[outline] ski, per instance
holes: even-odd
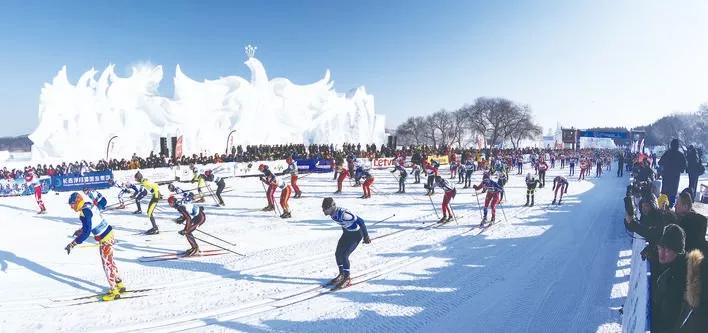
[[[51,299],[52,302],[58,302],[56,303],[78,301],[102,296],[102,294],[93,294],[89,295],[79,297],[71,298],[58,299],[60,298],[55,299]],[[127,290],[121,293],[121,298],[126,297],[130,295],[134,295],[143,293],[154,290],[152,289],[154,288],[148,288],[144,289],[141,289]]]
[[[223,250],[219,249],[212,250],[207,250],[201,251],[201,253],[197,255],[187,256],[184,252],[166,254],[162,255],[150,256],[139,257],[137,261],[144,262],[152,262],[159,261],[174,260],[184,258],[200,257],[221,255],[223,254],[227,254],[227,252]]]
[[[112,302],[119,301],[125,299],[129,299],[145,297],[150,296],[148,295],[143,295],[137,294],[139,295],[125,295],[127,296],[120,295],[122,296],[111,301],[103,301],[101,298],[102,295],[96,295],[94,299],[86,300],[86,301],[68,304],[65,306],[73,306],[89,304],[93,303],[106,302]]]

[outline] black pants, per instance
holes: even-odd
[[[343,229],[343,231],[337,244],[335,255],[336,262],[339,269],[339,273],[344,275],[344,276],[348,277],[350,273],[350,264],[349,257],[357,247],[362,240],[362,236],[361,231],[348,231]]]
[[[199,213],[191,219],[191,223],[189,226],[185,226],[185,236],[188,242],[193,249],[199,248],[192,233],[205,222],[205,215],[202,208]]]
[[[414,179],[415,183],[420,183],[420,171],[415,171],[413,172],[414,176]]]
[[[575,165],[574,164],[570,164],[569,168],[570,170],[569,174],[570,176],[574,175],[575,171],[574,173],[575,169]]]
[[[670,176],[664,175],[663,178],[661,190],[661,193],[667,195],[669,199],[669,208],[673,208],[676,200],[680,178],[680,174],[675,175]]]
[[[624,176],[623,175],[623,166],[620,164],[618,164],[617,176],[620,177]]]
[[[216,183],[217,185],[216,195],[220,205],[224,205],[224,202],[221,196],[221,194],[223,191],[225,187],[225,181],[222,179],[221,179]]]
[[[399,191],[404,192],[405,192],[405,181],[407,177],[407,175],[401,175],[398,180],[399,180]]]
[[[471,178],[473,171],[474,170],[467,170],[465,176],[465,187],[470,187],[471,185]]]
[[[697,189],[697,184],[699,176],[699,174],[697,173],[691,173],[693,172],[689,173],[689,188],[690,188],[693,201],[694,202],[696,201]]]
[[[539,179],[541,183],[540,187],[542,188],[545,187],[545,177],[546,171],[544,170],[539,170]]]
[[[434,193],[433,183],[435,178],[435,176],[433,175],[429,175],[427,179],[427,185],[429,189],[429,192]]]

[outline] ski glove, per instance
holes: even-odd
[[[179,229],[178,234],[183,235],[185,235],[185,231],[184,230],[180,230]]]
[[[65,249],[67,252],[67,254],[70,254],[72,248],[78,244],[74,241],[72,241],[72,242],[68,244],[65,248]]]
[[[364,244],[369,244],[371,243],[371,239],[367,236],[363,238],[365,239],[363,240]]]

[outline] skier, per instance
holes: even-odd
[[[412,172],[414,176],[414,184],[418,184],[420,183],[420,179],[421,167],[417,163],[413,163],[412,166]]]
[[[133,192],[133,193],[130,198],[134,198],[136,203],[137,209],[133,214],[138,214],[142,213],[140,201],[145,197],[148,193],[147,189],[138,183],[139,184],[133,184],[129,185],[129,187]]]
[[[46,213],[46,209],[44,204],[42,200],[42,186],[39,178],[34,171],[30,169],[25,175],[25,180],[28,187],[32,187],[36,201],[38,205],[40,210],[39,210],[38,214],[42,214]]]
[[[350,178],[355,176],[356,160],[356,159],[353,155],[349,155],[347,158],[348,173],[349,173]],[[354,182],[353,187],[360,186],[359,179],[355,179],[355,184]]]
[[[587,173],[589,169],[589,165],[588,161],[584,158],[580,160],[580,172],[578,180],[585,179]]]
[[[370,244],[371,242],[363,219],[355,215],[346,209],[336,207],[334,200],[331,197],[323,198],[322,207],[324,215],[328,216],[342,227],[342,234],[338,242],[335,254],[336,262],[340,273],[327,284],[333,285],[335,290],[345,288],[351,285],[349,256],[356,248],[362,239],[365,244]]]
[[[523,172],[523,159],[520,155],[519,157],[518,155],[516,163],[517,169],[517,175],[521,175]]]
[[[198,199],[194,201],[197,202],[203,202],[205,201],[203,191],[202,193],[202,188],[205,187],[205,179],[203,173],[199,171],[199,170],[196,166],[192,165],[191,169],[193,172],[193,178],[191,182],[193,183],[197,183],[197,185]]]
[[[541,158],[538,163],[537,168],[538,166],[538,173],[540,184],[539,188],[541,188],[545,187],[545,178],[546,172],[548,168],[548,164]]]
[[[405,181],[407,177],[407,172],[403,166],[398,162],[400,161],[395,160],[394,163],[394,169],[389,172],[393,173],[397,171],[399,172],[398,182],[399,184],[399,189],[396,193],[405,193]]]
[[[191,203],[194,201],[194,195],[193,193],[189,191],[185,191],[171,183],[171,184],[168,185],[168,189],[173,193],[181,197],[177,200],[184,205],[184,204]],[[179,224],[184,223],[185,219],[181,216],[177,218],[174,221]]]
[[[339,175],[337,179],[337,191],[333,193],[338,194],[342,192],[342,190],[343,180],[347,178],[349,176],[349,172],[347,168],[344,168],[343,163],[338,163],[336,166],[337,171]]]
[[[366,199],[371,197],[371,190],[370,188],[374,181],[374,177],[370,174],[368,170],[366,170],[361,167],[360,166],[357,170],[360,179],[364,178],[364,182],[362,185],[363,192],[364,194],[359,198],[363,198]]]
[[[65,247],[68,255],[76,245],[83,243],[92,233],[95,240],[99,242],[99,252],[101,256],[102,265],[107,278],[110,290],[102,297],[102,301],[111,301],[120,297],[120,293],[125,291],[125,287],[123,282],[119,276],[118,270],[113,258],[113,245],[115,241],[112,228],[103,217],[98,209],[91,202],[84,202],[83,198],[77,191],[70,195],[68,202],[70,206],[74,211],[78,212],[82,227],[74,232],[75,239]]]
[[[424,167],[426,175],[427,175],[427,185],[426,189],[429,191],[425,194],[427,195],[433,195],[434,193],[434,188],[433,183],[435,178],[438,174],[438,170],[439,164],[437,161],[433,160],[432,162],[424,162],[426,163]]]
[[[188,242],[191,247],[185,251],[184,255],[187,256],[199,255],[200,253],[199,247],[192,233],[199,227],[204,224],[206,219],[203,206],[197,206],[189,202],[178,201],[173,194],[169,196],[168,201],[169,206],[176,209],[181,214],[180,219],[184,221],[185,223],[184,229],[178,231],[179,234],[185,236]]]
[[[445,223],[450,221],[454,218],[452,210],[450,206],[450,201],[455,197],[456,193],[456,188],[441,176],[435,176],[436,183],[435,181],[436,186],[442,188],[444,191],[444,195],[441,208],[443,216],[437,223]]]
[[[474,161],[470,158],[469,157],[465,163],[465,176],[464,187],[462,188],[469,188],[471,185],[471,178],[472,174],[475,170],[476,169]]]
[[[558,194],[559,190],[560,192],[560,196],[557,203],[559,205],[561,205],[562,198],[564,193],[567,193],[568,186],[568,182],[567,179],[561,176],[558,176],[554,178],[553,182],[554,198],[552,204],[556,204],[556,198]]]
[[[502,187],[491,179],[489,173],[485,172],[482,181],[479,185],[475,185],[472,187],[476,190],[482,189],[482,193],[486,192],[486,195],[484,205],[484,215],[480,225],[481,227],[487,220],[487,215],[488,209],[491,205],[492,214],[491,223],[495,223],[496,206],[499,201],[500,197],[500,193],[504,191]]]
[[[285,180],[281,180],[279,187],[281,189],[280,204],[282,208],[283,212],[280,216],[282,218],[291,218],[291,211],[289,210],[289,206],[288,201],[290,197],[292,190],[291,185],[286,184]]]
[[[287,169],[282,173],[285,174],[290,173],[290,185],[295,192],[294,198],[300,198],[302,194],[298,185],[297,186],[298,174],[298,167],[296,161],[291,157],[286,158],[286,162],[288,165]]]
[[[527,187],[526,202],[524,206],[534,206],[534,199],[535,191],[536,187],[540,185],[540,181],[532,176],[531,173],[527,173],[525,181]],[[530,202],[529,204],[529,200],[530,198]]]
[[[274,194],[276,190],[277,186],[277,180],[275,175],[269,170],[268,166],[264,164],[259,164],[258,170],[264,174],[259,177],[260,181],[267,185],[266,192],[266,196],[268,205],[261,210],[265,211],[271,211],[275,210]]]
[[[225,206],[225,204],[221,195],[225,187],[225,182],[224,178],[216,176],[214,174],[212,170],[208,169],[204,173],[203,177],[205,181],[210,181],[214,182],[217,186],[217,188],[215,194],[219,206]]]
[[[569,176],[573,176],[575,173],[575,167],[577,160],[577,158],[573,157],[572,156],[569,160]]]
[[[101,193],[96,190],[92,190],[88,188],[84,188],[83,191],[86,196],[87,194],[87,196],[100,211],[104,211],[107,205],[107,200]]]
[[[150,201],[146,212],[153,227],[144,233],[148,235],[158,234],[159,230],[154,218],[153,214],[157,204],[160,198],[160,194],[158,185],[143,178],[142,174],[138,171],[135,175],[135,180],[147,190],[152,196]],[[141,206],[138,206],[139,211]]]
[[[120,209],[124,209],[125,207],[125,201],[124,196],[125,196],[131,193],[131,188],[129,184],[127,183],[115,183],[114,185],[120,190],[117,197],[119,204],[118,208]]]
[[[457,184],[463,184],[464,182],[465,175],[466,171],[466,166],[460,160],[460,162],[458,166],[458,172],[457,170],[458,176],[458,180]]]

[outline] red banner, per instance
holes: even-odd
[[[180,135],[177,139],[175,147],[175,156],[177,159],[181,158],[183,153],[182,150],[182,144],[183,137],[181,136]]]

